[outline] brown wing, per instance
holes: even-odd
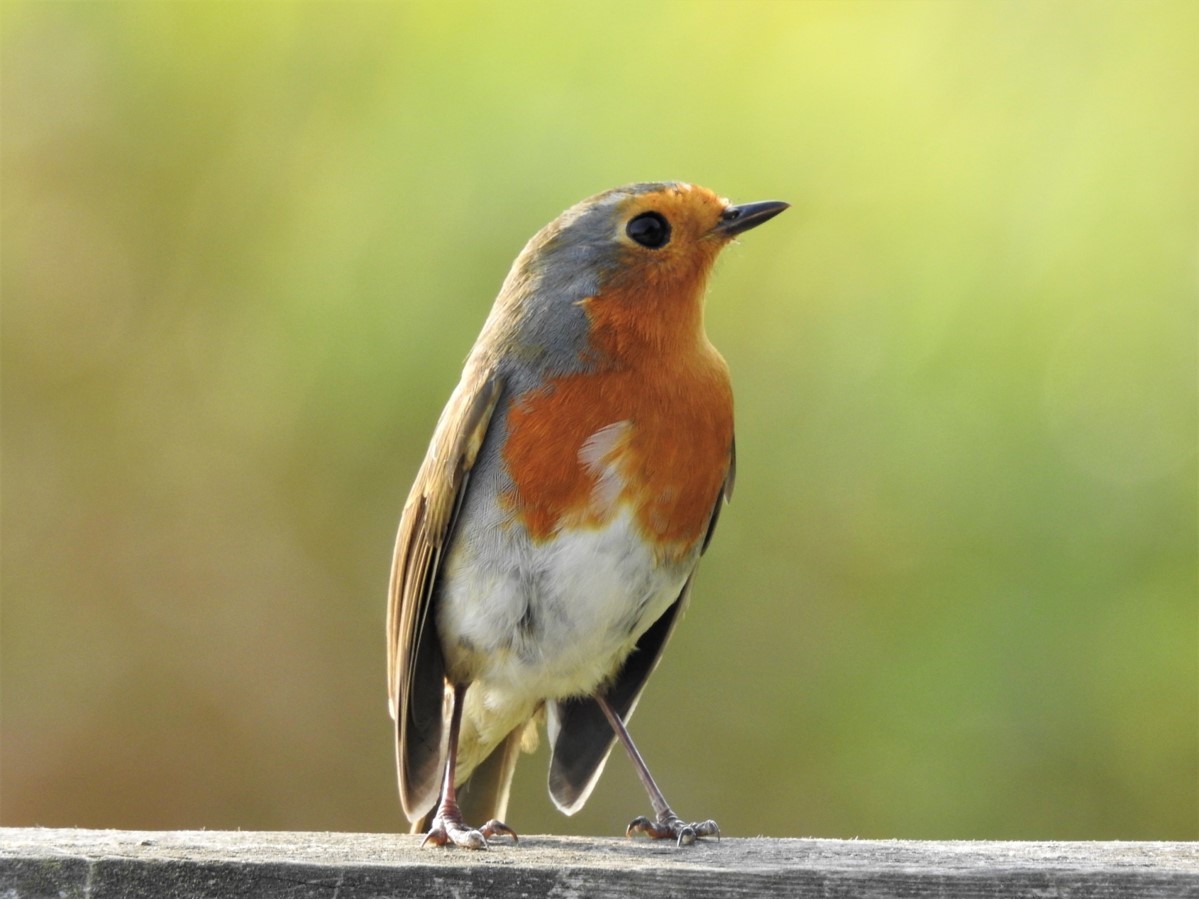
[[[617,736],[593,697],[587,696],[553,702],[560,727],[552,748],[549,782],[549,791],[556,805],[565,813],[572,814],[582,807],[596,783]],[[611,681],[602,688],[604,698],[621,719],[627,722],[672,632],[689,600],[693,570],[680,592],[680,596],[644,634]],[[730,448],[729,467],[722,490],[715,503],[701,549],[701,555],[708,547],[723,505],[731,499],[735,476],[735,443]]]
[[[501,394],[501,379],[492,372],[467,373],[442,413],[428,451],[402,513],[391,572],[387,621],[390,710],[396,722],[396,756],[401,803],[408,818],[414,821],[436,803],[445,751],[445,671],[440,644],[430,620],[430,601],[437,579],[444,549],[448,548],[469,477]]]

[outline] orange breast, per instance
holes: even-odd
[[[732,394],[726,363],[702,335],[702,324],[697,340],[624,350],[594,372],[564,376],[516,399],[507,413],[508,437],[502,454],[515,486],[506,500],[533,537],[544,541],[561,528],[596,527],[605,524],[621,507],[631,507],[643,536],[656,545],[661,559],[676,559],[688,554],[703,537],[727,473],[733,434]],[[614,444],[604,452],[604,463],[615,471],[618,494],[614,503],[606,490],[596,488],[601,476],[580,457],[585,444],[599,431],[622,421],[628,426],[614,430]]]

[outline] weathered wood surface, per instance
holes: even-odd
[[[728,838],[679,849],[667,843],[605,838],[526,836],[515,846],[498,840],[488,852],[419,847],[419,839],[408,835],[186,831],[152,832],[0,828],[0,897],[376,897],[380,896],[545,897],[628,896],[658,897],[835,896],[988,897],[996,896],[1199,897],[1199,844],[1142,842],[1082,843],[862,841],[800,839]]]

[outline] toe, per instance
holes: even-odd
[[[443,847],[449,845],[474,850],[488,850],[488,843],[482,831],[455,823],[435,822],[432,828],[426,835],[422,843],[422,848],[428,845]]]
[[[457,847],[474,850],[488,850],[488,843],[482,832],[476,829],[464,828],[451,828],[449,832],[451,840]]]
[[[720,836],[720,831],[716,821],[709,819],[702,822],[694,823],[692,826],[695,830],[698,837],[704,837],[715,836],[718,840]]]

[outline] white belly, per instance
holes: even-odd
[[[626,507],[604,527],[564,533],[542,543],[532,542],[519,526],[482,528],[457,543],[444,566],[437,625],[451,679],[473,683],[472,692],[493,694],[499,702],[533,702],[590,693],[622,662],[640,637],[677,598],[695,561],[692,557],[676,563],[660,563],[645,546]]]

